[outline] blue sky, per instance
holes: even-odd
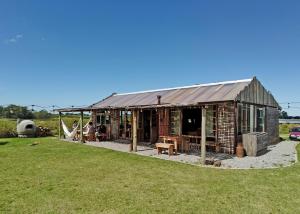
[[[255,76],[271,91],[280,103],[293,102],[288,112],[292,115],[300,115],[300,98],[299,93],[300,71],[300,1],[254,0],[237,1],[197,0],[155,0],[147,1],[139,0],[115,1],[81,1],[69,0],[29,1],[0,0],[0,104],[4,105],[12,103],[26,105],[35,104],[45,106],[54,104],[62,107],[74,105],[78,106],[93,103],[115,92],[126,92],[185,85],[247,78]],[[281,104],[285,109],[288,104]]]

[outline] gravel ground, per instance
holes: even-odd
[[[288,141],[284,141],[275,145],[269,146],[267,152],[261,156],[255,157],[250,157],[238,158],[234,156],[225,154],[207,153],[207,160],[221,160],[221,168],[247,169],[255,168],[259,169],[268,168],[275,168],[289,166],[296,162],[297,162],[297,153],[295,147],[300,142]],[[139,145],[138,150],[136,154],[153,157],[161,159],[191,164],[200,164],[200,156],[197,154],[184,154],[184,153],[172,156],[170,156],[167,154],[162,154],[158,155],[157,150],[148,146],[143,146]],[[105,148],[117,151],[125,152],[129,152],[129,144],[125,143],[115,142],[87,142],[84,144],[97,147]]]
[[[257,157],[249,157],[247,156],[243,158],[239,158],[235,157],[231,159],[223,160],[222,163],[222,167],[227,168],[236,168],[241,169],[241,168],[245,169],[254,168],[273,168],[284,167],[289,166],[296,162],[297,162],[297,158],[296,145],[300,142],[290,141],[283,141],[275,145],[268,146],[267,153]]]

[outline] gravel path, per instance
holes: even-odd
[[[249,157],[247,156],[243,158],[239,158],[235,157],[231,159],[223,160],[222,163],[222,167],[229,168],[247,169],[252,168],[273,168],[284,167],[289,166],[296,162],[297,162],[297,152],[295,147],[300,142],[290,141],[283,141],[275,145],[268,146],[268,148],[267,152],[263,155],[256,157]]]
[[[275,145],[269,146],[267,152],[261,156],[255,157],[250,157],[238,158],[234,156],[225,154],[207,153],[207,159],[212,160],[221,160],[221,168],[247,169],[256,168],[256,169],[271,168],[275,168],[289,166],[296,162],[297,162],[297,153],[295,147],[300,142],[288,141],[284,141]],[[136,154],[144,156],[148,156],[161,159],[191,164],[200,164],[200,156],[197,154],[181,154],[170,156],[167,154],[162,154],[158,155],[157,150],[148,146],[144,146],[138,145],[138,150]],[[129,144],[116,142],[86,142],[85,145],[87,145],[109,149],[122,152],[129,152]]]

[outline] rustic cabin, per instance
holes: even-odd
[[[268,133],[268,144],[276,143],[279,139],[279,124],[278,120],[280,107],[270,92],[266,90],[260,82],[255,78],[251,79],[205,84],[155,90],[119,94],[115,93],[108,97],[92,105],[85,108],[71,109],[59,109],[60,115],[62,112],[79,111],[90,111],[92,116],[93,123],[97,126],[104,125],[106,128],[106,140],[111,140],[115,141],[122,140],[131,142],[135,152],[138,143],[145,143],[154,144],[158,142],[176,142],[176,146],[178,150],[183,152],[200,151],[201,145],[205,145],[206,150],[223,153],[234,154],[238,143],[242,141],[242,135],[246,133]]]

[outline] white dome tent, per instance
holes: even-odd
[[[37,129],[37,128],[34,122],[30,120],[26,120],[20,121],[18,119],[17,128],[18,137],[36,137]]]

